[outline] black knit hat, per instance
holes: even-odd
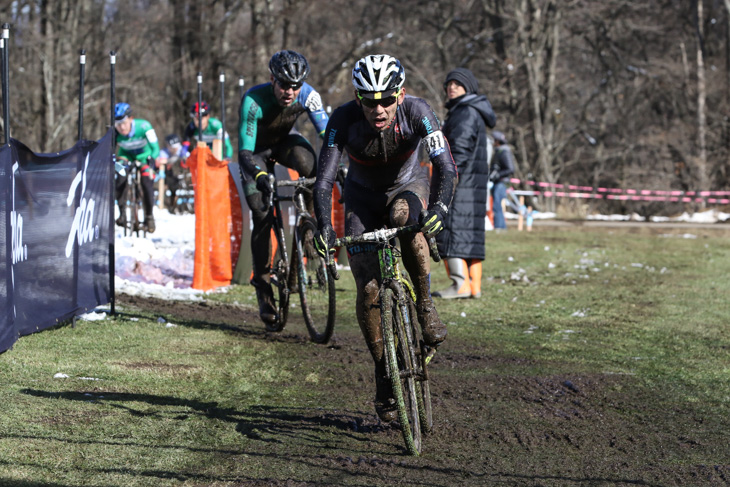
[[[456,81],[465,87],[467,94],[478,93],[479,89],[478,81],[472,72],[468,69],[459,67],[448,73],[444,85],[444,89],[450,80]]]

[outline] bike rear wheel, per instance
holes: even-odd
[[[419,409],[419,404],[421,397],[417,389],[416,368],[414,361],[415,354],[412,348],[406,329],[408,316],[404,317],[391,289],[386,287],[383,291],[381,297],[381,315],[387,367],[398,411],[398,416],[402,433],[408,452],[412,455],[419,455],[422,450],[422,440]]]
[[[293,258],[292,272],[297,274],[297,283],[304,320],[312,341],[323,344],[329,341],[333,333],[336,309],[335,283],[334,276],[330,273],[324,260],[317,252],[314,243],[314,237],[316,230],[316,224],[312,218],[307,217],[302,219],[296,231],[296,247]]]

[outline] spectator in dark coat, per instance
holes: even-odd
[[[495,130],[492,134],[494,141],[495,151],[491,163],[490,180],[493,184],[491,190],[493,198],[493,207],[494,227],[496,231],[506,231],[506,223],[502,203],[506,196],[507,190],[507,184],[514,171],[514,163],[513,156],[508,144],[505,135],[501,132]]]
[[[481,297],[481,269],[485,254],[485,218],[489,172],[486,127],[493,128],[496,122],[496,116],[486,96],[479,94],[478,81],[470,70],[463,68],[456,68],[447,75],[444,85],[447,98],[446,107],[448,111],[442,130],[448,141],[458,170],[458,182],[451,206],[445,220],[445,230],[437,236],[439,250],[445,261],[447,271],[453,282],[451,286],[439,292],[434,292],[433,296],[450,299],[454,298]]]

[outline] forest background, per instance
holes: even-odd
[[[518,178],[596,187],[666,190],[729,190],[730,127],[727,114],[730,97],[730,0],[355,0],[54,0],[0,1],[0,21],[9,23],[10,134],[37,152],[52,152],[71,147],[77,139],[79,50],[85,48],[84,139],[99,139],[109,126],[110,75],[109,52],[116,51],[116,100],[131,103],[134,116],[151,121],[159,137],[181,131],[189,119],[189,107],[197,98],[196,73],[203,73],[203,96],[211,104],[214,116],[221,116],[219,74],[226,73],[226,127],[236,147],[240,99],[238,79],[243,76],[247,88],[269,80],[268,59],[279,49],[294,49],[306,55],[313,70],[308,80],[321,94],[325,105],[336,107],[353,98],[350,75],[353,63],[366,54],[387,53],[399,58],[406,68],[408,93],[425,98],[442,120],[445,115],[443,83],[446,73],[459,65],[473,70],[498,115],[497,129],[506,133],[515,150]],[[682,203],[588,200],[595,211],[670,215],[688,209]],[[311,137],[309,123],[301,119],[298,128]]]

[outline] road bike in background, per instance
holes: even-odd
[[[115,159],[115,168],[119,177],[125,177],[127,181],[126,187],[121,196],[121,201],[126,201],[126,205],[123,206],[125,213],[117,220],[117,224],[122,223],[124,230],[124,236],[132,235],[139,236],[141,231],[143,238],[147,233],[147,228],[145,224],[145,216],[143,201],[141,163],[138,161],[130,161],[124,158]]]
[[[271,174],[269,178],[271,191],[268,204],[273,206],[274,216],[273,229],[275,233],[277,245],[271,269],[271,283],[277,290],[275,294],[275,306],[278,312],[278,321],[266,325],[268,331],[279,332],[286,326],[289,310],[289,301],[291,293],[298,293],[300,300],[304,321],[312,342],[326,344],[332,336],[335,320],[335,281],[325,261],[315,249],[314,238],[317,228],[315,220],[306,207],[304,194],[311,193],[316,178],[300,178],[296,180],[277,180]],[[284,218],[289,216],[284,214],[280,203],[291,200],[295,212],[294,223],[294,233],[291,258],[290,259],[285,232]],[[293,188],[292,196],[283,196],[279,190],[283,188]]]

